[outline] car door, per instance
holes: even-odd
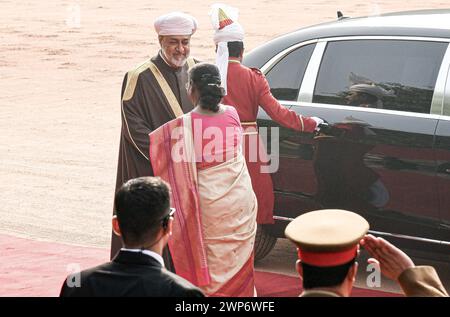
[[[295,195],[290,195],[292,187],[296,185],[295,178],[304,176],[310,170],[297,164],[302,161],[295,160],[295,156],[298,152],[296,148],[289,141],[296,132],[280,126],[275,122],[260,108],[258,116],[258,120],[259,132],[265,141],[275,139],[279,140],[278,145],[275,150],[270,141],[265,143],[271,156],[276,154],[278,161],[277,168],[271,175],[274,183],[275,201],[275,219],[282,217],[295,217],[298,213],[300,201],[304,201],[309,204],[309,200],[300,199]],[[288,49],[276,56],[274,60],[267,64],[261,69],[265,74],[271,88],[271,92],[283,106],[290,108],[292,104],[297,101],[305,72],[307,68],[312,54],[316,45],[316,41],[310,41]],[[283,236],[284,226],[273,228],[269,228],[278,236]],[[305,155],[311,156],[312,152],[310,147],[304,146]],[[301,206],[302,210],[307,210],[306,206]],[[295,164],[296,168],[291,168],[291,164]],[[289,174],[289,177],[284,177]]]
[[[300,90],[298,103],[290,103],[292,109],[303,115],[323,117],[333,127],[327,135],[316,136],[291,132],[280,133],[280,171],[273,175],[275,190],[285,197],[296,197],[296,202],[285,203],[286,199],[277,202],[276,211],[287,215],[298,214],[313,208],[341,208],[358,212],[368,219],[373,231],[411,236],[412,240],[429,239],[439,241],[442,237],[440,225],[438,186],[435,173],[436,165],[433,149],[434,134],[439,120],[432,112],[434,90],[448,42],[421,39],[384,37],[370,38],[349,38],[320,40],[312,56]],[[377,86],[390,93],[380,97],[376,106],[365,107],[349,105],[346,96],[353,85],[363,83]],[[283,151],[283,143],[288,150]]]
[[[440,210],[442,222],[441,223],[441,229],[443,237],[443,242],[442,244],[448,248],[450,247],[450,171],[450,100],[448,100],[450,96],[447,93],[446,98],[447,102],[443,114],[440,118],[436,132],[435,146],[437,163],[437,175],[439,198]]]

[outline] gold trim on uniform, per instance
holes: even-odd
[[[195,64],[195,60],[191,57],[190,57],[187,59],[188,69],[192,68]]]
[[[127,79],[126,87],[124,93],[124,97],[123,95],[122,101],[127,101],[131,99],[133,97],[138,78],[140,74],[148,68],[149,68],[149,63],[151,63],[150,59],[144,62],[138,66],[134,69],[128,72]]]
[[[257,135],[258,133],[258,131],[245,131],[245,129],[250,128],[253,126],[256,128],[257,128],[257,122],[255,121],[253,122],[241,122],[241,126],[242,126],[244,130],[243,135]]]
[[[183,115],[184,114],[180,105],[177,99],[172,90],[160,71],[154,63],[150,62],[149,67],[158,83],[166,98],[172,110],[175,115],[175,117],[179,117]]]
[[[155,64],[149,59],[148,59],[134,69],[128,72],[126,86],[122,100],[121,99],[122,112],[128,133],[131,140],[136,149],[148,160],[149,159],[141,150],[134,141],[134,140],[131,134],[123,107],[123,102],[130,100],[133,96],[136,88],[137,82],[139,75],[147,69],[150,69],[154,75],[170,106],[176,117],[178,117],[184,114],[173,92],[165,79]],[[189,70],[195,63],[194,59],[190,56],[187,60]]]
[[[128,72],[126,86],[123,97],[121,101],[122,114],[124,119],[129,136],[133,144],[138,151],[148,160],[149,159],[141,150],[134,141],[130,131],[125,112],[124,113],[123,102],[129,100],[133,97],[139,75],[149,67],[149,63],[151,63],[150,59],[144,62],[134,69]]]
[[[304,124],[302,116],[300,114],[299,119],[300,117],[301,127],[301,131],[304,132]]]

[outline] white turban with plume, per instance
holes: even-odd
[[[156,31],[158,35],[164,36],[169,35],[191,35],[195,33],[197,29],[197,22],[195,18],[185,13],[181,12],[172,12],[165,15],[161,16],[155,20],[154,25]]]
[[[242,27],[238,22],[239,12],[236,8],[223,4],[218,3],[211,6],[210,15],[213,28],[215,30],[214,37],[214,41],[217,46],[216,64],[219,69],[221,76],[222,87],[227,91],[227,78],[229,54],[228,49],[228,42],[240,41],[244,41],[244,31]]]

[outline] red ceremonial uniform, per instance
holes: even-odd
[[[253,68],[249,68],[240,64],[238,60],[230,59],[227,78],[227,94],[223,99],[223,103],[235,107],[245,130],[244,134],[245,154],[248,169],[251,177],[253,188],[258,200],[258,211],[257,220],[258,224],[273,223],[273,212],[274,200],[272,179],[269,173],[261,173],[261,167],[263,165],[265,149],[257,155],[258,161],[249,160],[249,142],[252,135],[250,131],[256,127],[256,120],[259,106],[261,106],[274,121],[285,127],[299,131],[312,132],[316,127],[316,121],[308,117],[300,116],[284,107],[271,94],[269,85],[265,77],[260,70]],[[262,145],[258,137],[258,147]]]

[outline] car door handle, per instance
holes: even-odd
[[[449,168],[445,170],[445,173],[450,174],[450,168]]]

